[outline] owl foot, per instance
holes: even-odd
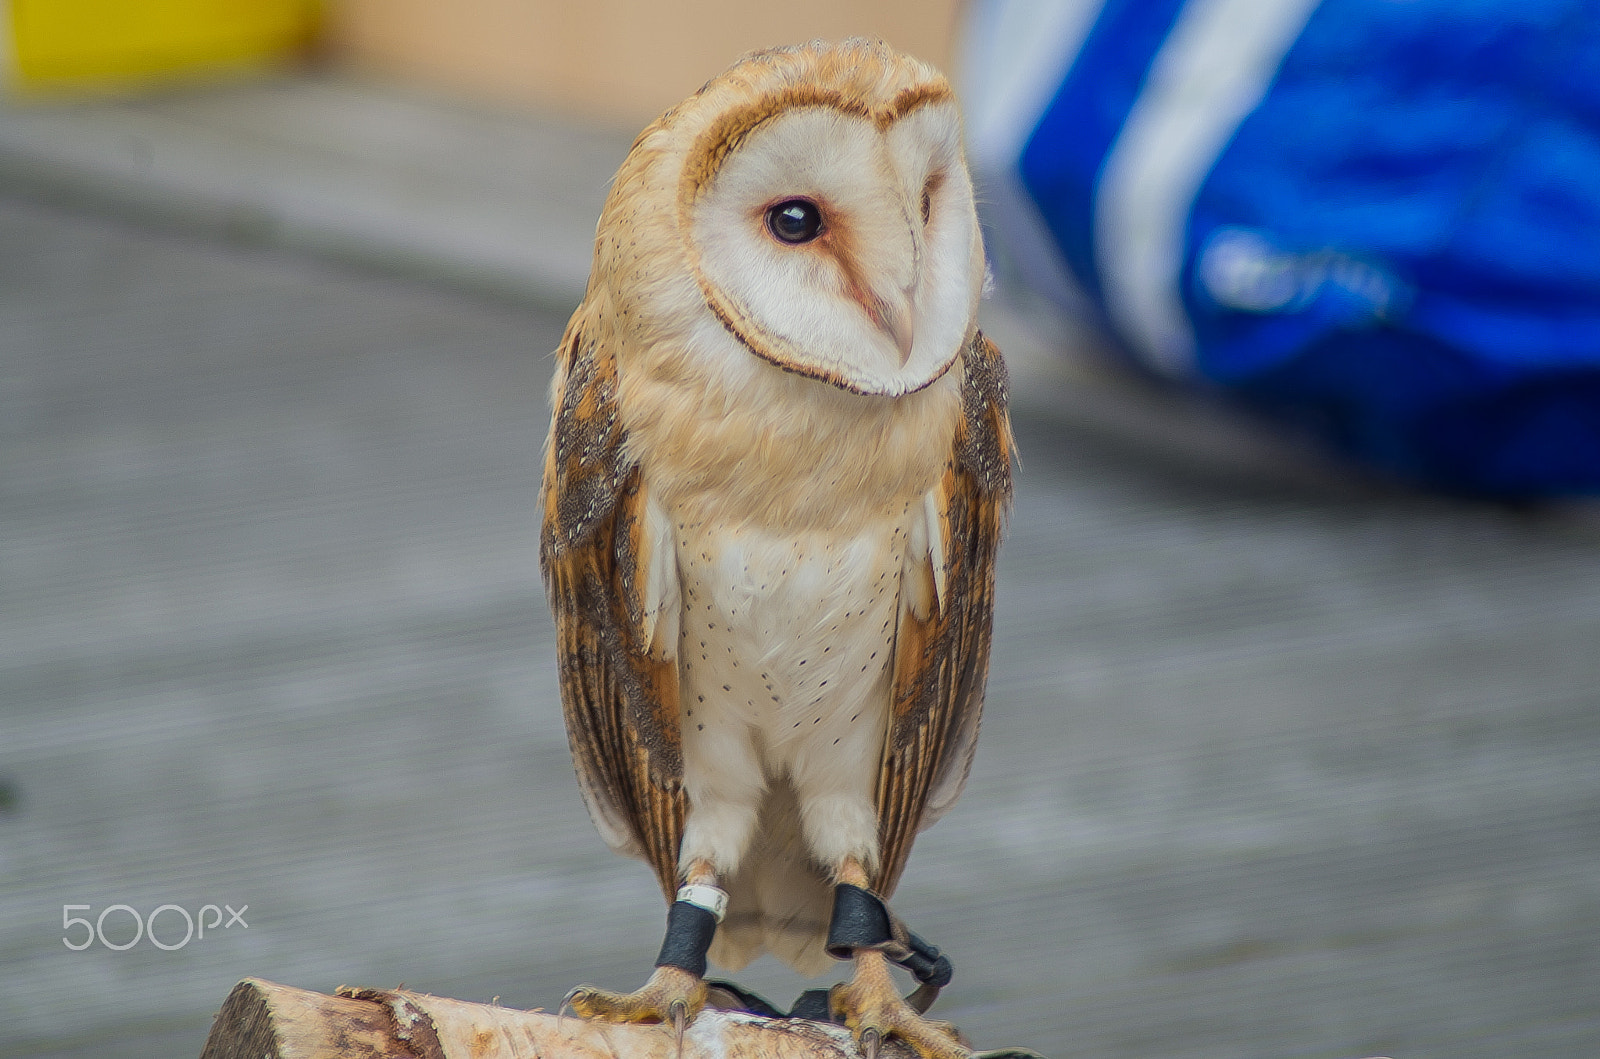
[[[973,1054],[970,1045],[951,1023],[924,1018],[899,994],[884,953],[869,950],[858,952],[856,974],[850,982],[835,986],[830,995],[831,1012],[851,1030],[863,1055],[868,1059],[877,1059],[881,1045],[889,1037],[896,1037],[910,1046],[924,1059],[968,1059]]]
[[[1025,1048],[973,1053],[970,1042],[950,1023],[924,1018],[924,1014],[953,975],[950,962],[939,950],[905,928],[875,893],[856,883],[842,881],[836,886],[834,907],[826,947],[833,957],[855,959],[856,973],[850,982],[834,987],[829,996],[829,1012],[851,1030],[865,1059],[877,1059],[884,1041],[892,1035],[911,1047],[923,1059],[1043,1059]],[[910,971],[920,986],[902,999],[890,972],[891,961]],[[846,864],[840,875],[866,880],[857,864]]]
[[[706,1004],[707,984],[698,976],[672,966],[658,966],[645,985],[633,993],[616,993],[585,985],[574,988],[563,1001],[563,1008],[569,1007],[582,1018],[611,1023],[664,1023],[682,1027],[693,1021]]]
[[[681,1056],[684,1031],[706,1005],[709,985],[705,982],[706,954],[726,904],[726,893],[709,883],[693,883],[682,887],[668,911],[668,925],[654,973],[641,989],[624,995],[581,985],[568,993],[561,1006],[564,1012],[569,1006],[582,1018],[614,1023],[670,1023],[674,1028],[677,1052]]]

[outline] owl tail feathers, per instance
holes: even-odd
[[[720,883],[729,893],[728,909],[708,953],[710,960],[727,971],[739,971],[764,951],[772,953],[804,976],[818,976],[836,964],[825,949],[835,891],[830,875],[812,861],[802,835],[797,803],[787,783],[775,784],[762,807],[754,840],[736,873]]]
[[[815,922],[794,917],[760,916],[734,921],[732,910],[720,928],[707,956],[712,962],[730,971],[739,971],[763,952],[771,952],[804,976],[815,977],[835,965],[822,946],[826,933],[826,921]]]

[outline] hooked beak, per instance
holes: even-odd
[[[869,295],[862,303],[868,316],[876,327],[890,338],[898,351],[900,366],[904,367],[911,355],[914,342],[914,327],[912,291],[905,291],[903,297],[889,302],[875,295]]]

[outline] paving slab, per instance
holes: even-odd
[[[465,105],[419,91],[334,77],[290,76],[113,98],[0,101],[0,182],[60,201],[247,242],[286,246],[562,306],[580,298],[587,275],[595,224],[610,176],[627,152],[632,135],[511,111]]]

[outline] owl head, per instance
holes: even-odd
[[[600,225],[595,275],[629,278],[628,291],[618,295],[652,334],[697,331],[703,346],[724,346],[726,356],[750,357],[853,393],[896,396],[925,388],[950,368],[972,331],[985,268],[955,97],[947,81],[930,66],[873,41],[854,40],[776,49],[749,55],[644,131],[620,172]]]

